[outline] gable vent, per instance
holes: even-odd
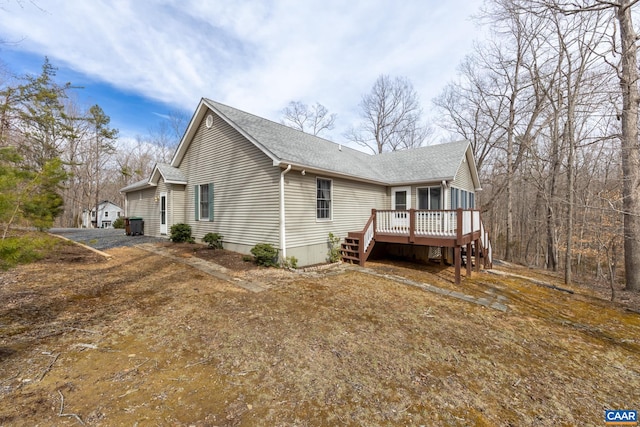
[[[214,119],[212,115],[209,115],[206,117],[205,124],[208,130],[209,129],[212,127]]]

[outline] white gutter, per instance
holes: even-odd
[[[286,260],[287,256],[286,251],[286,242],[285,219],[285,200],[284,179],[284,175],[291,170],[292,166],[289,164],[286,169],[281,172],[280,181],[280,229],[280,244],[282,252],[282,259]]]

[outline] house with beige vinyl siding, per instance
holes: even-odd
[[[295,256],[301,266],[325,262],[327,258],[329,232],[344,238],[343,259],[363,264],[375,243],[416,245],[424,245],[433,233],[435,247],[444,248],[465,245],[467,240],[458,235],[458,215],[473,229],[468,237],[473,243],[479,239],[479,213],[475,208],[475,192],[481,189],[470,142],[462,141],[376,155],[370,155],[297,130],[208,99],[201,99],[170,164],[157,164],[149,178],[121,189],[126,196],[125,215],[144,217],[146,234],[166,236],[171,225],[183,222],[191,225],[194,237],[199,239],[209,232],[221,233],[226,249],[246,254],[257,243],[270,243],[279,249],[281,258]],[[418,222],[422,228],[411,230]],[[359,232],[364,240],[356,242]]]

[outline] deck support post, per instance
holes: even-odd
[[[471,242],[466,243],[466,277],[471,277],[472,271],[472,253]]]
[[[458,285],[461,283],[461,246],[457,244],[454,248],[454,253],[455,275],[455,284]]]
[[[480,272],[480,243],[481,243],[480,239],[476,239],[474,243],[475,251],[475,268],[476,272]]]

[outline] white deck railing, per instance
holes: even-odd
[[[479,233],[482,247],[486,249],[491,260],[491,243],[478,210],[459,210],[375,210],[375,220],[370,223],[364,231],[365,252],[377,233],[408,236],[456,238],[475,233]],[[461,232],[458,236],[458,226],[460,221]],[[413,224],[413,230],[410,229]],[[414,217],[410,218],[413,213]]]
[[[421,236],[430,236],[455,237],[457,232],[457,211],[453,210],[440,211],[432,210],[414,210],[414,234]],[[410,234],[410,216],[412,211],[400,211],[380,210],[376,212],[376,232],[381,233],[406,235]],[[463,219],[467,217],[468,227],[464,227],[464,220],[463,223],[463,230],[470,229],[471,216],[473,212],[474,221],[480,222],[479,212],[475,211],[463,211]],[[474,228],[476,232],[479,229],[474,222]],[[467,234],[471,231],[463,231]]]
[[[380,233],[403,234],[409,234],[410,230],[410,226],[409,211],[376,211],[376,232]]]
[[[480,226],[480,235],[482,247],[486,250],[487,254],[486,255],[489,262],[492,262],[492,249],[491,244],[488,233],[485,229],[484,225],[481,221]]]
[[[457,223],[455,211],[415,211],[415,232],[417,235],[452,236],[456,236],[456,225]]]
[[[462,230],[462,234],[468,234],[474,232],[480,231],[481,220],[480,219],[480,212],[478,211],[462,210],[463,219],[462,224],[463,228]]]

